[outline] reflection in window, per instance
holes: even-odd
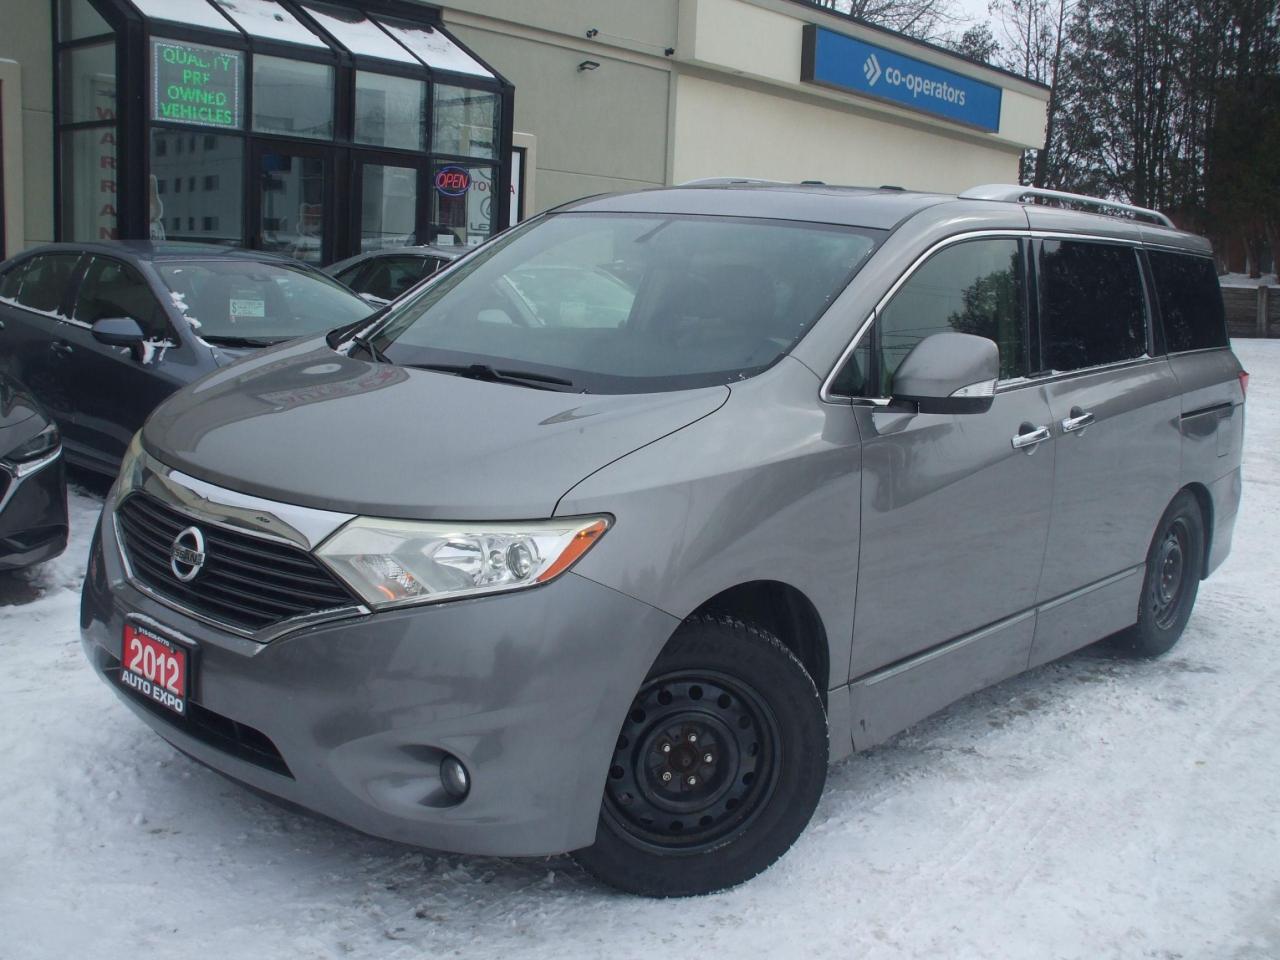
[[[426,85],[423,81],[357,70],[356,77],[355,121],[355,140],[361,143],[420,151],[425,149],[425,123]]]
[[[58,39],[64,42],[113,33],[110,26],[92,7],[87,0],[61,0],[58,4]]]
[[[1021,246],[1015,238],[963,242],[944,249],[919,268],[903,285],[883,311],[878,322],[881,379],[879,395],[889,396],[894,374],[906,355],[924,338],[938,332],[960,332],[995,340],[1000,352],[1000,375],[1003,380],[1024,376],[1028,373],[1022,287]]]
[[[492,92],[435,84],[433,130],[433,151],[437,153],[491,159],[497,156],[498,121],[499,107],[497,94]]]
[[[160,19],[191,26],[202,27],[234,33],[234,26],[205,0],[130,0],[147,18]]]
[[[492,204],[495,175],[494,168],[487,166],[465,166],[448,164],[435,167],[433,179],[431,222],[427,242],[447,246],[476,246],[492,234]]]
[[[114,240],[118,238],[117,217],[115,125],[62,132],[60,141],[61,169],[61,239],[68,241]]]
[[[260,180],[262,228],[261,238],[263,249],[275,251],[312,263],[320,263],[323,258],[323,234],[326,185],[324,160],[281,154],[263,154]]]
[[[125,317],[135,320],[149,339],[166,339],[169,335],[168,324],[159,303],[144,280],[132,268],[111,258],[94,257],[81,283],[74,309],[74,319],[91,325],[99,320]]]
[[[413,242],[416,221],[417,199],[417,169],[366,163],[362,168],[361,187],[361,229],[360,244],[361,252],[395,246],[403,246]]]
[[[254,131],[327,139],[333,136],[333,105],[334,69],[327,65],[259,55],[254,57],[253,76],[253,127]]]
[[[1045,367],[1050,370],[1067,371],[1138,358],[1146,354],[1145,302],[1135,249],[1121,245],[1084,242],[1045,240],[1041,248],[1039,277],[1041,337]]]
[[[213,135],[196,138],[188,154],[178,155],[172,142],[182,142],[188,135],[167,129],[153,129],[151,140],[151,176],[153,187],[150,209],[150,235],[152,239],[186,240],[238,244],[242,239],[242,173],[243,141],[235,136]],[[181,175],[194,168],[207,172],[202,176],[199,189],[191,189],[196,184],[192,176],[185,185]],[[173,193],[166,193],[162,186],[172,181]]]
[[[115,120],[116,110],[115,43],[109,42],[85,47],[78,47],[62,51],[61,76],[60,123],[98,122]]]

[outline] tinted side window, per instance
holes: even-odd
[[[362,279],[362,291],[383,299],[390,300],[398,297],[430,273],[431,262],[421,257],[385,257],[378,258],[368,276]]]
[[[1047,370],[1068,371],[1143,357],[1147,350],[1144,297],[1136,250],[1124,245],[1086,242],[1046,240],[1042,245],[1039,261],[1040,317],[1043,365]]]
[[[1148,258],[1154,280],[1169,353],[1227,346],[1228,342],[1222,297],[1215,267],[1211,259],[1180,253],[1149,251]]]
[[[890,396],[893,375],[907,354],[924,338],[938,332],[959,332],[988,338],[998,343],[1002,380],[1028,374],[1021,246],[1018,240],[1010,238],[962,242],[938,252],[910,276],[883,310],[877,323],[880,396]]]
[[[341,271],[335,275],[335,279],[356,291],[361,292],[355,285],[358,275],[367,264],[363,262],[356,264]]]
[[[17,299],[19,303],[32,309],[50,313],[57,311],[61,305],[79,258],[78,254],[51,254],[32,258],[27,267]]]
[[[0,274],[0,298],[16,301],[18,296],[23,275],[28,261],[24,261]]]
[[[169,334],[163,310],[142,277],[124,263],[107,258],[95,257],[86,272],[78,294],[74,310],[74,318],[90,325],[100,319],[128,317],[137,321],[148,338],[164,338]]]

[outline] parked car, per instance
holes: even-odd
[[[327,330],[369,315],[374,308],[320,271],[277,255],[195,244],[140,242],[43,245],[0,265],[0,362],[48,408],[61,430],[69,462],[113,476],[130,439],[157,404],[180,387],[256,348]]]
[[[364,253],[333,263],[323,270],[375,305],[382,305],[395,299],[462,255],[466,250],[439,246],[422,245],[387,248]]]
[[[56,426],[26,389],[7,376],[0,374],[0,571],[19,570],[56,557],[65,549],[68,536],[67,500],[60,437]]]
[[[254,355],[166,401],[136,438],[105,507],[82,600],[83,647],[92,664],[139,717],[182,750],[226,774],[373,834],[443,850],[492,855],[574,854],[598,878],[655,897],[707,893],[751,878],[789,848],[816,808],[829,760],[875,745],[960,697],[1115,633],[1133,654],[1157,656],[1179,640],[1202,580],[1227,557],[1239,500],[1246,377],[1229,347],[1209,244],[1136,207],[1108,216],[1037,204],[1026,187],[983,187],[957,197],[822,186],[707,185],[580,200],[500,236],[375,319]],[[579,291],[604,266],[634,281],[629,309],[586,318]],[[530,317],[518,277],[532,268],[553,270],[574,309]]]

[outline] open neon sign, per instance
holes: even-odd
[[[459,167],[445,167],[438,171],[435,178],[435,187],[438,192],[444,195],[457,197],[465,195],[471,186],[471,175],[465,170]]]

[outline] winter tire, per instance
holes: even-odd
[[[1192,611],[1203,573],[1205,549],[1204,522],[1199,504],[1191,493],[1184,490],[1177,495],[1166,510],[1158,525],[1148,553],[1137,623],[1119,636],[1121,648],[1137,656],[1152,657],[1164,654],[1178,642]]]
[[[685,621],[665,647],[639,690],[622,727],[606,783],[596,842],[573,855],[588,871],[607,884],[640,895],[666,897],[706,894],[742,883],[764,870],[785,852],[808,824],[823,789],[828,757],[828,736],[824,709],[814,683],[797,658],[773,636],[752,625],[726,617],[698,617]]]

